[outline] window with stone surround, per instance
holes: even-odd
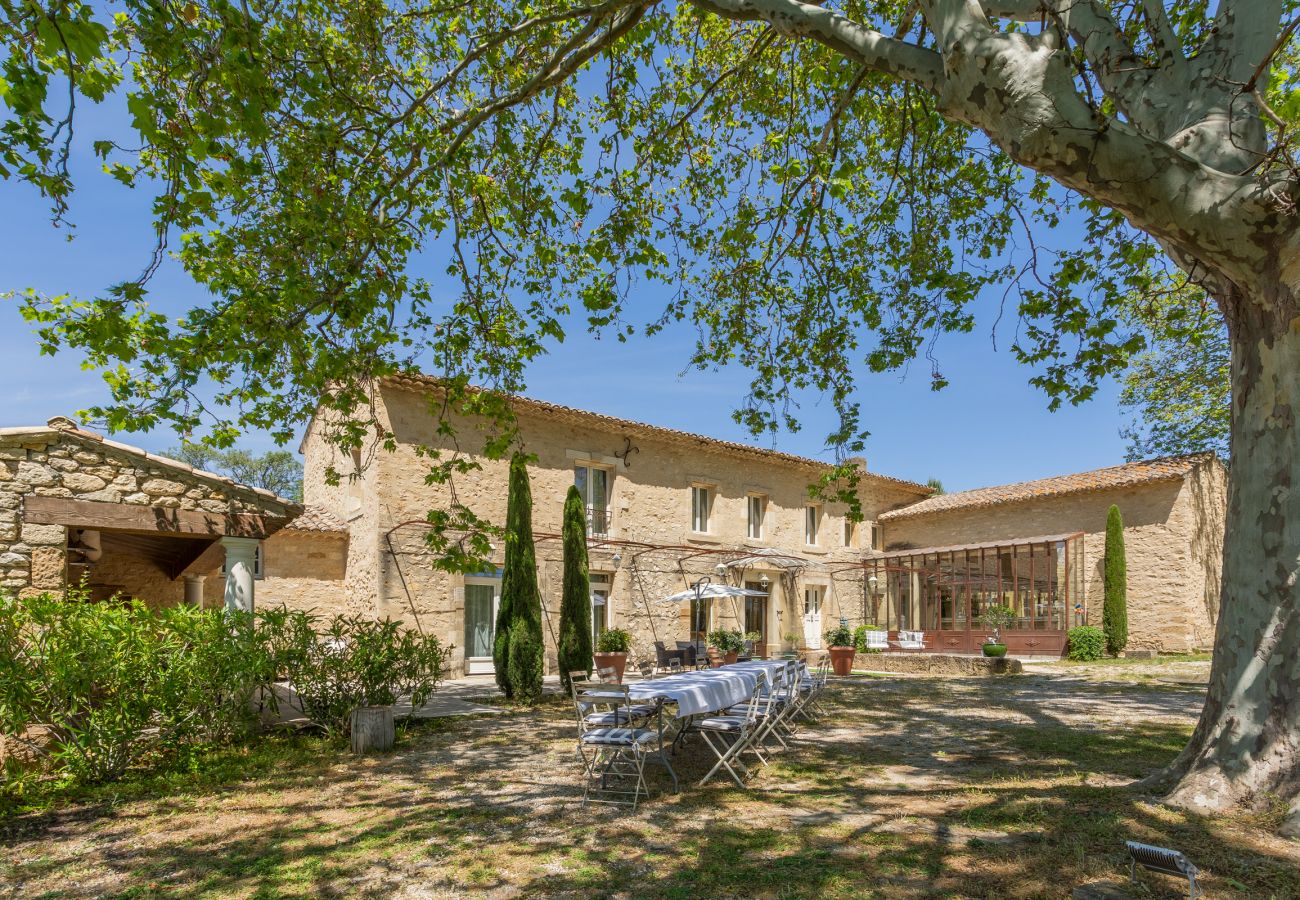
[[[711,485],[695,484],[691,486],[691,531],[698,533],[709,533],[711,524],[711,508],[713,500],[714,489]]]

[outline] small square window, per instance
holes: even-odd
[[[881,526],[873,522],[870,526],[870,549],[874,550],[878,550],[882,549],[882,535]]]

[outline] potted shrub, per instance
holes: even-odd
[[[827,643],[833,671],[838,676],[846,676],[851,674],[855,652],[853,633],[846,625],[841,625],[824,632],[824,639]]]
[[[994,605],[985,609],[978,621],[982,626],[991,630],[992,634],[984,643],[982,647],[983,655],[987,657],[1005,657],[1008,647],[1001,641],[1001,631],[1012,626],[1016,619],[1016,614],[1012,609],[1004,605]]]
[[[631,641],[631,636],[629,632],[623,629],[607,629],[601,633],[597,641],[594,656],[594,661],[597,671],[603,668],[615,668],[617,675],[617,681],[621,683],[625,670],[628,652]]]
[[[711,664],[714,668],[736,662],[739,654],[745,647],[745,636],[737,630],[732,629],[724,630],[719,629],[708,633],[707,638],[710,650],[709,657]]]
[[[792,659],[797,658],[800,635],[793,632],[783,635],[783,639],[787,646],[782,652],[782,657],[786,659]]]

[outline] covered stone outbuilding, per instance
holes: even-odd
[[[348,536],[342,524],[322,510],[306,511],[294,501],[104,437],[58,416],[44,426],[0,428],[0,588],[20,595],[63,591],[82,584],[93,600],[133,596],[155,607],[180,603],[250,609],[256,601],[312,607],[321,594],[341,588]]]

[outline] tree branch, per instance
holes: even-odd
[[[688,0],[697,8],[734,21],[764,21],[787,36],[814,40],[845,56],[859,61],[875,70],[921,86],[937,94],[944,80],[942,61],[938,53],[907,42],[890,38],[868,27],[850,20],[835,11],[798,0]]]

